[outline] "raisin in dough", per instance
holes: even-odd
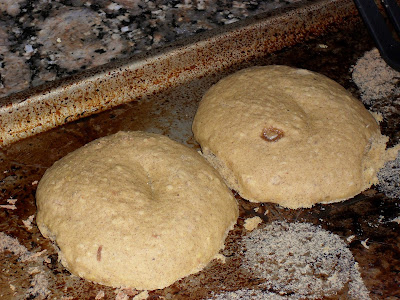
[[[213,259],[224,245],[225,237],[236,222],[238,211],[236,200],[219,175],[197,152],[164,136],[139,132],[121,132],[94,141],[64,157],[48,169],[38,185],[37,194],[37,224],[42,234],[57,243],[62,264],[74,274],[94,282],[116,287],[121,286],[149,290],[163,288],[188,275],[199,271]]]
[[[283,66],[264,66],[244,69],[219,81],[204,96],[200,104],[192,126],[194,136],[201,146],[203,154],[223,176],[229,187],[236,190],[243,198],[255,202],[273,202],[289,208],[309,207],[319,202],[327,203],[340,201],[354,196],[377,182],[377,172],[387,160],[394,159],[399,148],[386,150],[387,137],[381,135],[379,125],[370,112],[356,99],[340,85],[324,76],[310,71]]]

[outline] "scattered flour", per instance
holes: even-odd
[[[368,240],[370,239],[368,238],[365,240],[361,241],[361,245],[362,244],[364,248],[369,249]]]
[[[35,297],[32,299],[35,299],[39,295],[43,297],[49,294],[50,292],[47,287],[48,287],[49,283],[46,277],[43,273],[39,273],[34,275],[31,281],[31,285],[27,292],[26,297],[26,298],[30,298]]]
[[[148,292],[146,291],[141,291],[141,292],[134,289],[129,288],[125,288],[121,287],[122,288],[116,288],[114,291],[115,295],[116,293],[115,300],[130,300],[128,299],[137,300],[143,300],[147,298],[148,296]]]
[[[352,77],[353,81],[358,87],[360,91],[362,102],[367,105],[371,106],[371,110],[379,113],[384,117],[391,115],[398,116],[399,112],[398,107],[400,104],[400,73],[389,66],[386,63],[381,57],[378,50],[375,48],[370,51],[366,52],[357,62],[352,71]],[[400,198],[400,153],[396,160],[387,162],[384,167],[378,174],[379,184],[377,188],[387,196],[393,198]],[[389,102],[387,98],[391,98]]]
[[[350,243],[354,240],[355,236],[356,235],[352,235],[348,237],[346,238],[348,239],[346,239],[348,243]]]
[[[20,261],[23,262],[35,261],[36,260],[48,250],[45,250],[38,252],[33,253],[27,250],[27,248],[19,243],[17,239],[11,237],[2,232],[0,232],[0,253],[2,253],[6,251],[12,252],[14,255],[18,256]]]
[[[364,103],[368,105],[373,105],[375,101],[390,96],[400,96],[400,88],[399,83],[400,77],[400,73],[390,67],[386,63],[381,57],[378,50],[375,48],[367,52],[357,62],[352,71],[352,76],[353,82],[359,87],[361,94],[361,98]]]
[[[27,230],[32,230],[33,226],[32,225],[33,220],[35,216],[36,215],[32,215],[29,217],[27,218],[29,219],[23,220],[22,221],[24,225]]]
[[[11,205],[0,205],[0,209],[1,208],[7,209],[14,210],[18,208],[13,204]]]
[[[215,255],[214,259],[216,259],[223,263],[226,263],[226,257],[222,254],[219,253]]]
[[[17,199],[9,198],[11,199],[7,199],[7,203],[13,205],[15,205],[18,200]]]
[[[124,292],[125,291],[119,290],[115,298],[115,300],[129,300],[129,295],[128,295]]]
[[[399,224],[400,224],[400,216],[398,217],[397,217],[391,220],[391,222],[395,222]]]
[[[243,267],[249,270],[257,277],[265,280],[261,287],[269,293],[274,293],[278,296],[286,296],[280,299],[313,299],[345,293],[349,299],[369,299],[369,293],[363,282],[356,263],[350,251],[340,237],[311,224],[303,223],[295,223],[275,222],[263,228],[254,230],[244,237],[242,242],[245,256],[243,263]]]
[[[9,236],[2,232],[0,232],[0,254],[6,251],[10,252],[14,255],[19,257],[19,261],[26,264],[27,273],[31,279],[30,280],[30,286],[26,291],[24,299],[44,299],[50,292],[48,288],[49,284],[47,277],[44,275],[45,273],[43,265],[43,259],[41,256],[48,250],[44,250],[39,252],[31,252],[24,246],[19,243],[17,239]]]
[[[2,232],[0,232],[0,253],[2,253],[5,251],[9,251],[11,252],[15,255],[20,257],[21,261],[26,261],[30,259],[32,255],[27,249],[27,248],[19,243],[17,239],[11,237]]]
[[[8,209],[13,210],[17,209],[16,205],[15,205],[17,201],[17,199],[15,199],[9,198],[11,199],[7,199],[7,203],[9,204],[4,205],[0,205],[0,208]]]
[[[105,292],[102,290],[100,290],[97,294],[95,298],[95,300],[99,300],[104,298],[105,296]]]
[[[219,300],[278,300],[293,299],[295,298],[291,298],[272,293],[266,292],[264,292],[260,290],[256,290],[242,289],[244,290],[239,290],[235,291],[222,293],[217,295],[215,295],[210,299]]]
[[[378,190],[384,193],[387,197],[396,198],[400,198],[400,152],[395,160],[386,162],[383,168],[379,171],[377,175],[379,181]]]
[[[142,291],[142,292],[135,296],[134,296],[132,300],[144,300],[148,298],[149,296],[149,295],[147,291]]]

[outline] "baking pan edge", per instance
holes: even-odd
[[[339,28],[359,19],[357,11],[352,1],[346,0],[319,0],[314,2],[263,16],[258,16],[201,36],[182,45],[178,43],[173,46],[151,52],[141,57],[113,63],[50,85],[36,88],[0,99],[0,146],[4,146],[63,124],[103,111],[121,104],[137,100],[193,79],[217,72],[252,58],[264,56]]]

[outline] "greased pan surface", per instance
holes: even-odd
[[[342,84],[357,96],[359,92],[351,79],[351,68],[362,55],[374,46],[359,22],[354,20],[336,32],[327,34],[316,39],[269,54],[249,57],[232,65],[201,74],[201,78],[191,78],[172,86],[166,86],[150,95],[143,95],[140,100],[120,105],[110,110],[78,120],[7,146],[3,146],[0,153],[1,185],[0,238],[0,298],[6,299],[91,299],[104,295],[103,299],[120,299],[137,295],[139,291],[110,288],[92,283],[73,276],[58,262],[57,254],[52,245],[42,237],[35,224],[35,192],[37,182],[52,163],[75,149],[96,138],[122,130],[142,130],[164,134],[191,147],[198,148],[190,129],[197,106],[204,92],[215,82],[238,69],[253,65],[272,64],[283,64],[310,69],[326,75]],[[287,210],[275,205],[250,203],[237,196],[241,208],[238,224],[228,237],[225,249],[221,252],[226,258],[225,264],[215,259],[204,271],[186,278],[162,290],[149,291],[149,299],[205,299],[215,293],[250,288],[257,289],[258,283],[247,270],[241,267],[243,253],[240,249],[240,242],[247,232],[243,225],[246,218],[260,216],[266,225],[276,220],[299,221],[318,225],[340,236],[348,245],[360,267],[362,277],[372,299],[398,299],[400,254],[399,245],[399,224],[391,221],[400,214],[398,199],[387,198],[375,189],[371,189],[346,202],[329,205],[318,205],[311,209]],[[391,138],[390,144],[398,143],[399,120],[394,116],[382,123],[382,131]],[[336,299],[344,296],[339,294]]]

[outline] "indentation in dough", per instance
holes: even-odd
[[[264,128],[262,131],[261,138],[268,142],[275,142],[279,140],[284,136],[284,132],[281,130],[277,128],[270,126],[272,127]]]

